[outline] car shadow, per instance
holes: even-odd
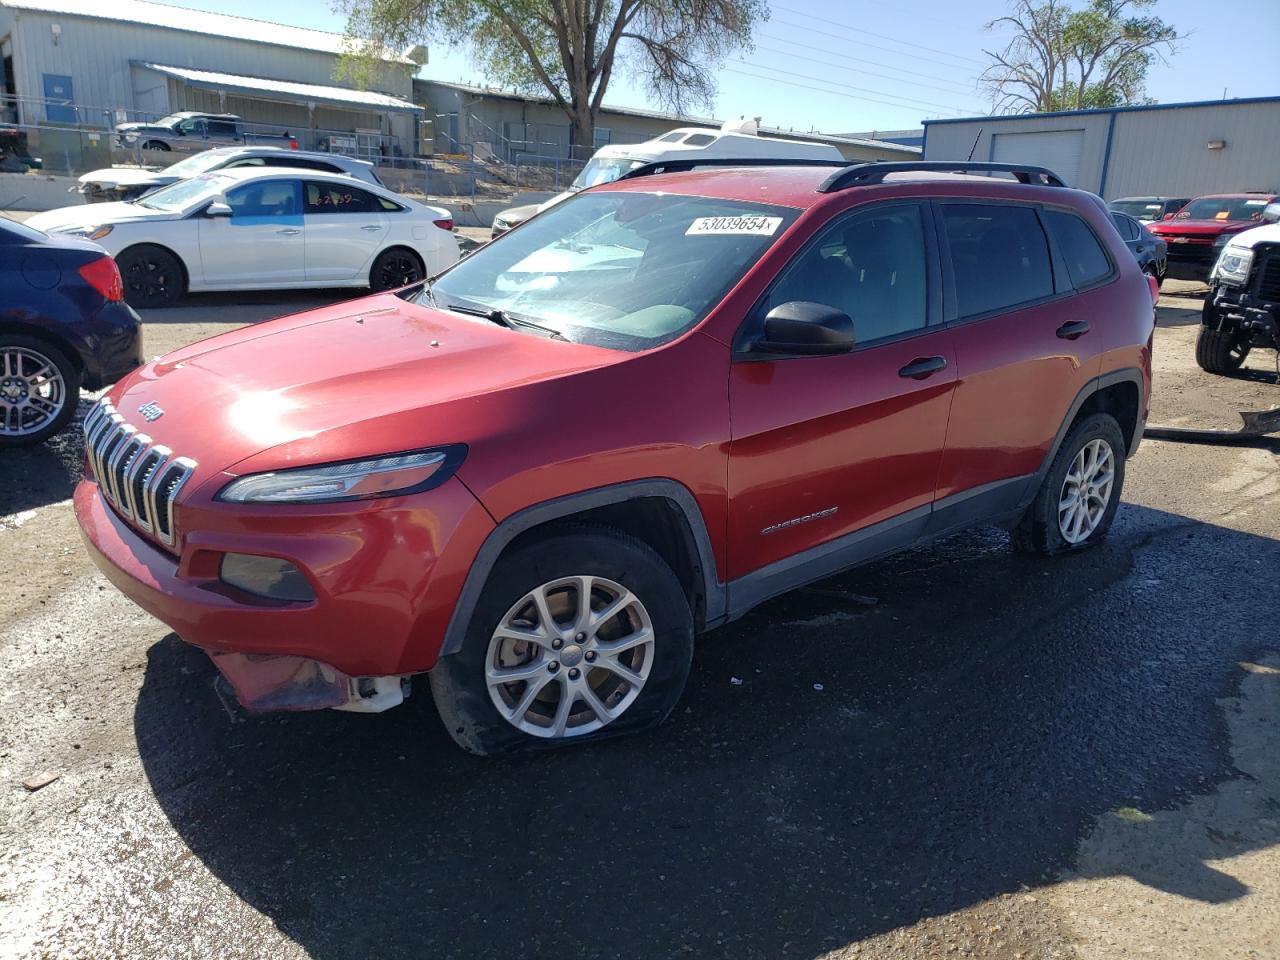
[[[172,634],[151,648],[134,719],[140,755],[157,800],[190,850],[228,887],[316,958],[383,957],[811,956],[1018,890],[1052,882],[1070,867],[1079,839],[1097,819],[1118,810],[1159,811],[1235,777],[1218,702],[1240,678],[1236,662],[1254,655],[1280,620],[1275,583],[1259,573],[1280,565],[1278,541],[1128,505],[1108,541],[1094,550],[1049,560],[1015,555],[1002,531],[972,531],[777,598],[741,621],[702,637],[686,693],[667,724],[645,736],[534,756],[480,760],[461,753],[442,730],[423,683],[405,706],[375,717],[327,713],[232,720],[211,692],[212,666]],[[1116,870],[1188,897],[1220,903],[1244,895],[1242,885],[1208,866],[1203,851],[1173,843],[1159,872],[1121,861]],[[1215,856],[1230,857],[1245,841],[1226,837]]]
[[[71,496],[83,473],[84,444],[81,423],[95,401],[85,394],[81,394],[75,415],[64,429],[45,442],[27,446],[0,449],[0,517],[13,515],[65,500]]]
[[[185,294],[174,306],[159,308],[141,308],[137,311],[145,324],[160,324],[223,323],[240,325],[327,306],[369,295],[368,290],[358,288],[337,289],[275,290],[198,293]]]

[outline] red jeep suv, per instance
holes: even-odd
[[[210,656],[245,708],[379,711],[402,701],[412,675],[427,672],[439,712],[456,742],[475,753],[589,740],[655,726],[673,709],[689,672],[694,636],[797,586],[980,522],[1008,525],[1019,548],[1050,553],[1087,547],[1107,533],[1147,414],[1154,315],[1151,289],[1097,197],[1067,188],[1045,169],[996,164],[773,165],[720,160],[709,170],[690,160],[650,166],[552,207],[424,285],[271,321],[195,344],[148,364],[112,389],[85,421],[88,470],[74,497],[78,519],[95,562],[123,592]],[[1018,179],[966,175],[1007,171]]]

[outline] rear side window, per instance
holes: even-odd
[[[1112,213],[1111,218],[1122,238],[1127,242],[1135,241],[1139,239],[1141,227],[1137,221],[1123,214],[1116,213]]]
[[[381,208],[374,197],[365,191],[352,187],[328,183],[308,182],[306,186],[306,201],[305,212],[309,214],[332,213],[363,213],[372,212]]]
[[[226,121],[209,120],[207,124],[207,131],[210,136],[217,136],[234,137],[237,131],[234,123]]]
[[[927,321],[927,273],[923,221],[918,205],[902,205],[856,214],[828,226],[814,243],[802,251],[767,297],[763,312],[790,301],[813,301],[838,309],[852,317],[856,342],[862,344],[923,329]]]
[[[1045,211],[1045,218],[1066,264],[1071,281],[1077,287],[1086,286],[1106,278],[1112,272],[1112,265],[1100,242],[1087,223],[1076,215],[1059,211]]]
[[[1012,205],[944,204],[942,210],[955,281],[958,317],[965,318],[1012,309],[1019,305],[1051,296],[1054,286],[1047,239],[1034,209]]]

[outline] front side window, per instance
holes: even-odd
[[[353,213],[367,213],[379,208],[372,197],[365,191],[352,187],[324,182],[309,181],[306,185],[306,202],[305,213],[310,214]]]
[[[205,131],[205,121],[197,119],[188,119],[181,122],[178,126],[179,131],[189,136],[197,135],[203,135]]]
[[[914,204],[888,207],[847,217],[830,226],[794,260],[768,294],[761,315],[776,306],[793,301],[812,301],[836,308],[853,319],[856,343],[862,344],[923,329],[927,321],[927,277],[924,229],[920,207]]]
[[[231,207],[233,218],[258,217],[276,218],[297,216],[300,212],[298,199],[299,185],[296,180],[267,180],[246,184],[227,191],[226,202]]]
[[[951,256],[956,292],[958,317],[965,318],[998,312],[1050,296],[1055,292],[1047,239],[1033,208],[1009,205],[949,203],[942,205],[946,236]]]
[[[494,310],[547,327],[570,340],[624,350],[645,350],[670,340],[699,322],[796,219],[796,209],[747,201],[625,191],[589,192],[554,206],[457,264],[434,284],[435,301],[443,308]]]
[[[1044,215],[1049,228],[1053,234],[1073,285],[1077,287],[1086,286],[1106,278],[1112,272],[1112,265],[1100,242],[1088,225],[1078,216],[1065,212],[1049,210]]]

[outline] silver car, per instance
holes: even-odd
[[[137,167],[113,167],[96,170],[79,177],[79,191],[87,202],[133,200],[151,191],[174,182],[217,170],[249,166],[266,167],[286,166],[343,174],[376,185],[382,185],[370,162],[336,154],[294,150],[270,146],[239,146],[211,149],[191,156],[158,171]]]

